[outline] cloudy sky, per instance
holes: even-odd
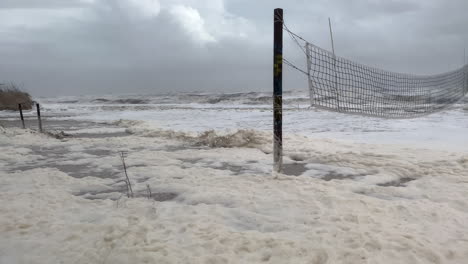
[[[462,0],[277,0],[0,0],[0,82],[15,81],[36,96],[136,93],[161,93],[183,91],[233,92],[271,90],[272,76],[272,17],[275,6],[285,9],[285,20],[289,28],[309,41],[330,50],[327,17],[332,19],[337,54],[363,63],[394,71],[422,74],[442,72],[457,68],[463,64],[463,49],[468,46],[468,0]],[[305,77],[295,71],[286,70],[284,90],[307,89]],[[284,56],[303,68],[306,60],[286,34]]]

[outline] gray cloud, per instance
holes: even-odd
[[[59,94],[118,93],[157,93],[183,91],[217,91],[224,92],[247,91],[269,91],[271,86],[272,36],[272,9],[281,5],[285,10],[285,19],[289,27],[307,39],[325,48],[330,47],[327,16],[332,17],[338,54],[364,63],[395,71],[419,73],[431,73],[449,70],[460,66],[464,47],[468,42],[467,19],[463,11],[468,9],[468,2],[463,0],[387,1],[378,0],[338,1],[278,1],[217,0],[211,1],[180,0],[142,1],[127,0],[63,1],[21,1],[5,0],[0,5],[0,59],[0,80],[21,82],[28,90],[39,97]],[[307,89],[304,76],[288,68],[285,73],[285,89]],[[285,57],[304,68],[305,60],[298,47],[285,36]]]
[[[63,8],[78,7],[83,6],[89,3],[89,1],[83,0],[65,0],[67,1],[61,0],[3,0],[0,3],[0,9],[32,9],[36,8],[41,9],[58,9]]]

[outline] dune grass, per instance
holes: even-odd
[[[18,110],[18,104],[22,104],[22,109],[28,110],[33,107],[33,102],[31,97],[29,93],[20,90],[18,86],[13,83],[7,84],[0,84],[0,110]]]

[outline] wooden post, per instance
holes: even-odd
[[[278,8],[274,10],[274,45],[273,49],[274,53],[273,64],[273,117],[274,135],[273,139],[274,145],[273,151],[274,161],[274,172],[281,172],[283,159],[282,158],[282,79],[283,47],[283,9]]]
[[[41,117],[40,111],[40,107],[39,103],[36,103],[37,112],[38,122],[39,131],[42,133],[43,131]]]
[[[22,104],[18,104],[19,112],[20,112],[20,116],[22,124],[22,128],[25,129],[25,123],[23,114],[22,109]]]

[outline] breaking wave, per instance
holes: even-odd
[[[133,98],[121,99],[112,100],[110,99],[99,98],[97,99],[92,100],[92,102],[104,103],[123,104],[146,104],[150,103],[150,100],[140,99]]]
[[[161,137],[179,140],[187,142],[192,145],[197,146],[204,146],[212,148],[257,148],[269,143],[271,143],[271,137],[265,132],[248,129],[241,129],[230,132],[226,132],[211,130],[198,133],[170,130],[165,130],[148,126],[144,121],[120,120],[112,123],[116,125],[126,128],[126,132],[134,135],[146,137]]]
[[[216,105],[220,104],[225,105],[272,105],[272,97],[271,93],[257,92],[247,92],[245,93],[229,93],[225,94],[217,93],[178,93],[163,95],[137,95],[115,96],[104,96],[96,97],[92,96],[76,97],[64,97],[56,99],[49,99],[53,101],[46,100],[45,102],[53,103],[68,104],[124,105],[165,104],[199,104]],[[310,100],[307,94],[303,92],[285,92],[283,95],[283,103],[286,105],[309,104]]]
[[[192,140],[196,145],[200,145],[219,148],[222,147],[226,148],[241,147],[250,147],[252,148],[267,143],[268,140],[265,139],[264,136],[253,130],[237,130],[236,132],[223,135],[218,135],[214,130],[210,130],[202,133],[197,136],[192,138]]]

